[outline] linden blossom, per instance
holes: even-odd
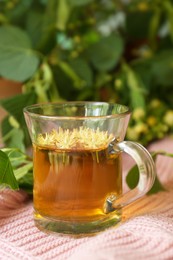
[[[58,149],[75,149],[73,148],[79,149],[83,148],[84,149],[97,149],[105,147],[111,142],[114,138],[113,134],[108,134],[108,132],[106,131],[100,131],[99,127],[96,130],[85,127],[76,128],[72,130],[67,129],[65,130],[60,127],[56,130],[57,129],[52,129],[52,131],[48,133],[49,132],[47,132],[43,134],[39,134],[37,140],[37,144],[41,146],[53,146],[57,148]]]

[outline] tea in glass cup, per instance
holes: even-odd
[[[95,233],[115,225],[121,221],[123,207],[128,204],[144,195],[151,187],[153,183],[155,174],[155,168],[151,157],[144,147],[136,143],[123,141],[126,131],[130,114],[129,109],[122,105],[97,102],[69,102],[65,103],[45,104],[35,105],[25,108],[24,112],[33,145],[34,175],[34,188],[33,192],[34,216],[36,226],[45,231],[50,231],[68,234],[88,234]],[[122,153],[123,151],[131,155],[137,163],[140,173],[140,178],[138,186],[124,195],[122,189]]]

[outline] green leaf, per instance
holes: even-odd
[[[71,67],[69,63],[61,61],[61,62],[58,63],[59,66],[63,71],[73,82],[75,88],[79,89],[83,87],[84,83],[84,81],[79,77],[75,71],[76,70],[72,67]]]
[[[11,131],[11,135],[10,137],[6,143],[7,146],[8,144],[8,147],[14,147],[20,149],[21,151],[25,151],[24,139],[24,135],[23,130],[19,128],[20,129],[14,128],[12,132]]]
[[[104,71],[113,69],[117,64],[118,63],[123,51],[124,47],[123,41],[121,37],[119,35],[115,34],[116,35],[111,35],[107,37],[103,38],[100,39],[100,41],[94,44],[90,45],[88,51],[87,49],[87,54],[89,58],[97,70]]]
[[[70,12],[70,6],[67,1],[68,0],[59,0],[58,2],[57,11],[56,24],[56,28],[58,28],[60,30],[64,30],[66,29],[66,25],[69,18]]]
[[[91,69],[88,64],[84,59],[78,58],[76,59],[74,59],[69,62],[69,63],[74,70],[78,76],[86,82],[85,85],[88,86],[92,86],[93,82],[93,74]]]
[[[124,69],[126,73],[127,81],[127,85],[129,86],[131,99],[131,104],[134,109],[140,107],[144,109],[145,109],[145,94],[146,90],[143,82],[139,75],[131,68],[126,64],[124,65]]]
[[[4,152],[0,150],[0,185],[5,186],[9,186],[10,188],[15,190],[19,188],[16,178],[15,178],[12,166],[8,157]]]
[[[29,194],[32,194],[33,192],[33,172],[31,172],[33,171],[29,172],[25,175],[18,181],[19,185],[20,188],[24,190]]]
[[[55,43],[55,27],[56,21],[55,23],[56,16],[55,18],[56,11],[55,13],[57,1],[55,2],[55,6],[52,6],[52,8],[49,8],[49,4],[50,5],[52,1],[49,0],[46,6],[46,10],[44,12],[41,8],[39,9],[35,8],[37,9],[31,8],[28,12],[26,22],[26,28],[28,35],[29,35],[33,45],[33,47],[40,51],[41,53],[48,54],[53,47],[54,49]]]
[[[148,37],[150,41],[150,44],[154,50],[156,49],[158,42],[158,41],[157,37],[159,28],[162,15],[161,8],[159,8],[156,6],[154,10],[154,12],[151,19],[149,29],[149,35]]]
[[[139,174],[138,167],[135,165],[129,172],[126,178],[126,182],[128,185],[130,189],[134,189],[137,185],[139,180]],[[148,193],[148,195],[151,194],[158,193],[156,192],[164,191],[165,189],[160,182],[157,176],[156,177],[155,181],[153,185],[153,186]]]
[[[32,104],[36,102],[36,97],[35,93],[31,92],[33,93],[20,94],[3,100],[0,100],[0,104],[10,115],[14,116],[14,117],[19,123],[23,123],[24,122],[23,109],[24,107]]]
[[[172,87],[173,77],[173,72],[172,74],[173,68],[173,64],[172,59],[173,51],[171,50],[166,50],[161,52],[151,59],[151,69],[150,73],[152,74],[154,82],[154,85],[163,85],[163,87],[170,86]]]
[[[15,170],[14,169],[14,174],[16,178],[17,182],[18,181],[22,178],[31,170],[32,170],[33,166],[33,163],[31,162],[27,164],[22,166],[19,168]]]
[[[23,153],[20,149],[12,148],[2,148],[4,149],[0,150],[0,167],[1,165],[1,153],[2,153],[10,164],[11,165],[11,169],[13,169],[13,174],[18,186],[23,189],[27,192],[31,194],[32,194],[33,184],[33,165],[32,158],[27,155],[28,154]],[[3,186],[7,185],[5,181],[5,184],[0,178],[0,183]],[[9,186],[12,188],[13,188],[9,183],[11,181],[8,181],[8,186]],[[0,170],[0,177],[2,173],[1,167]],[[7,174],[7,177],[11,178],[10,175]]]
[[[5,137],[6,139],[6,134],[8,139],[8,135],[10,131],[12,131],[13,128],[12,127],[9,122],[9,116],[6,116],[1,122],[1,134],[2,132],[3,139],[3,141]]]
[[[37,54],[31,49],[31,42],[28,36],[25,32],[18,28],[13,26],[1,26],[0,29],[0,40],[1,38],[0,45],[0,75],[8,79],[9,79],[17,81],[24,81],[28,79],[33,75],[37,68],[39,64],[39,58]]]
[[[23,142],[24,142],[26,146],[30,145],[30,140],[23,113],[23,108],[36,102],[36,97],[35,93],[31,92],[33,93],[22,94],[2,100],[0,100],[0,105],[11,115],[15,118],[20,125],[20,128],[13,128],[9,120],[10,116],[6,117],[2,123],[2,133],[4,138],[3,139],[6,145],[9,145],[10,147],[15,145],[19,148],[23,150],[24,149]],[[22,132],[18,131],[15,129],[21,129]],[[20,137],[19,135],[20,132]],[[24,132],[24,137],[23,135]]]
[[[149,38],[148,37],[150,22],[150,21],[152,17],[152,12],[149,12],[131,11],[127,13],[126,20],[126,32],[127,36],[133,40],[133,41],[140,38],[141,39]]]
[[[138,60],[133,64],[133,68],[137,74],[141,77],[143,82],[144,82],[146,87],[150,90],[150,94],[152,90],[153,91],[156,92],[157,90],[165,92],[165,88],[168,86],[172,87],[173,78],[172,67],[173,69],[172,60],[173,53],[172,49],[164,50],[157,53],[153,56],[151,58]],[[158,85],[159,87],[160,85],[164,87],[158,89]],[[156,94],[155,92],[154,95]]]
[[[153,186],[148,193],[148,195],[154,194],[161,191],[165,191],[166,190],[160,182],[157,176],[156,177],[156,178]]]
[[[9,19],[11,21],[19,22],[26,17],[27,13],[27,12],[31,7],[31,3],[32,5],[33,0],[23,0],[19,2],[14,4],[13,8],[6,8],[6,15]],[[11,2],[8,3],[11,4]]]
[[[10,116],[6,116],[8,117],[5,117],[1,124],[2,138],[1,144],[2,143],[9,147],[14,147],[18,148],[23,151],[25,150],[24,141],[24,134],[25,126],[21,128],[14,128],[9,121]]]
[[[38,47],[39,46],[41,41],[42,41],[42,38],[45,38],[47,35],[47,33],[43,33],[43,20],[44,16],[43,13],[40,12],[36,10],[31,9],[28,14],[26,22],[26,29],[31,39],[32,43],[34,47]]]
[[[1,40],[0,43],[0,47],[4,46],[5,47],[10,46],[8,47],[22,48],[31,48],[31,43],[29,38],[27,34],[23,31],[17,27],[5,25],[0,27],[0,36]]]
[[[163,1],[163,7],[165,10],[166,11],[169,25],[169,33],[172,41],[173,43],[173,3],[170,2],[172,1],[167,0],[169,1]]]
[[[30,164],[32,160],[32,158],[30,157],[25,153],[21,150],[17,148],[13,148],[7,147],[9,148],[3,148],[1,149],[8,157],[10,161],[13,168],[13,170],[18,169],[20,167],[22,167],[27,164]]]
[[[9,121],[10,125],[14,128],[19,128],[19,124],[17,120],[12,116],[9,116]]]
[[[139,180],[139,173],[138,168],[135,164],[135,166],[131,168],[131,169],[128,173],[127,177],[126,178],[126,182],[128,185],[130,189],[134,189],[137,185]]]
[[[62,98],[66,100],[70,100],[74,99],[74,91],[73,82],[71,78],[67,75],[65,71],[58,66],[54,66],[53,69],[53,74],[56,84],[59,93]]]

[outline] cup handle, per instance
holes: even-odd
[[[140,144],[135,142],[128,141],[124,141],[116,144],[112,147],[114,151],[119,152],[124,152],[130,155],[135,161],[138,167],[139,173],[139,181],[136,187],[133,189],[123,194],[119,197],[111,196],[107,198],[105,203],[104,208],[105,213],[108,213],[117,209],[123,208],[123,207],[128,205],[138,199],[145,195],[151,188],[153,185],[156,175],[156,171],[154,162],[149,152]]]

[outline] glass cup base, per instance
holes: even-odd
[[[64,221],[51,218],[43,216],[36,212],[34,212],[34,221],[37,228],[44,232],[49,233],[57,233],[67,235],[78,236],[82,236],[93,235],[104,230],[117,225],[121,220],[121,215],[122,215],[121,211],[118,210],[118,211],[110,213],[109,216],[107,216],[102,219],[97,220],[93,221],[79,221],[75,222],[71,221]]]

